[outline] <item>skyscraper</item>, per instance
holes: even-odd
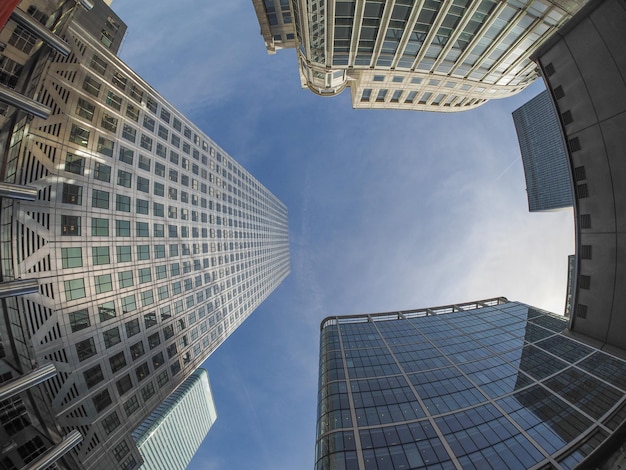
[[[573,468],[581,462],[602,453],[611,435],[626,421],[626,361],[567,337],[567,319],[503,298],[442,307],[376,314],[329,317],[322,322],[321,333],[316,462],[317,470],[336,468],[357,469],[475,468],[485,469]]]
[[[527,188],[528,205],[531,212],[551,210],[572,207],[573,203],[572,186],[567,151],[560,126],[559,119],[548,92],[544,91],[513,112],[513,117],[520,147]]]
[[[302,86],[322,96],[333,96],[350,87],[353,107],[420,110],[450,112],[475,108],[490,99],[506,97],[521,91],[537,77],[536,66],[529,58],[530,54],[583,5],[583,0],[549,0],[499,2],[492,0],[331,0],[252,0],[268,52],[285,47],[296,47]]]
[[[130,433],[220,345],[289,274],[287,208],[238,163],[127,66],[115,54],[126,26],[101,0],[96,0],[92,11],[77,9],[75,2],[23,2],[17,9],[47,14],[45,22],[70,46],[66,54],[53,53],[34,36],[19,31],[11,21],[2,33],[9,36],[4,54],[20,54],[19,46],[31,44],[30,57],[11,85],[48,108],[49,118],[37,117],[7,106],[0,140],[3,147],[0,249],[2,254],[3,304],[9,322],[0,329],[6,357],[17,373],[25,373],[37,365],[54,364],[58,374],[39,386],[62,433],[78,430],[84,439],[74,453],[85,468],[136,468],[142,460]]]
[[[144,460],[143,470],[159,470],[165,468],[169,470],[185,470],[200,446],[216,419],[217,415],[207,372],[203,369],[198,369],[147,418],[131,435],[135,441]]]

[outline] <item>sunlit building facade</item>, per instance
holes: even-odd
[[[626,362],[567,336],[567,319],[503,298],[434,308],[366,315],[328,317],[321,324],[320,372],[317,432],[316,469],[478,468],[482,469],[573,468],[604,451],[611,435],[623,426],[626,419]]]
[[[39,385],[61,435],[77,430],[83,439],[70,453],[85,468],[136,469],[143,460],[130,434],[237,328],[289,273],[287,209],[280,201],[200,129],[196,127],[115,55],[124,23],[100,0],[95,0],[93,11],[77,10],[75,2],[58,2],[59,10],[44,23],[51,25],[55,17],[66,20],[53,28],[70,51],[38,56],[45,48],[37,38],[32,39],[32,53],[12,86],[47,109],[48,119],[7,106],[0,138],[2,148],[0,253],[2,258],[2,304],[4,312],[0,333],[7,361],[22,375],[38,365],[53,364],[57,373]],[[3,55],[20,53],[13,49],[25,42],[8,40]],[[31,6],[49,7],[49,2],[30,2],[17,5],[24,12]]]
[[[525,175],[528,204],[530,212],[555,210],[573,207],[572,183],[566,146],[557,113],[547,90],[533,98],[512,113],[518,139]]]
[[[207,372],[203,369],[198,369],[147,418],[132,434],[144,461],[142,470],[185,470],[189,464],[217,418],[217,414]]]
[[[506,97],[521,91],[537,77],[536,66],[528,57],[583,5],[584,0],[509,0],[503,3],[492,0],[288,0],[253,0],[263,37],[269,52],[285,47],[296,47],[302,86],[322,96],[333,96],[350,87],[353,107],[418,110],[449,112],[471,109],[491,99]],[[295,33],[295,43],[290,39]]]

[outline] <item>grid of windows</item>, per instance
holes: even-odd
[[[453,307],[436,312],[374,315],[363,319],[331,317],[323,322],[320,352],[320,384],[316,468],[357,468],[361,458],[367,468],[421,468],[427,464],[447,467],[454,463],[463,468],[527,468],[548,464],[551,456],[558,457],[563,468],[572,468],[608,435],[605,430],[599,433],[597,439],[585,442],[587,433],[597,427],[607,426],[613,417],[611,410],[626,403],[626,362],[561,335],[567,324],[567,320],[522,304],[498,301],[494,304],[460,312]]]

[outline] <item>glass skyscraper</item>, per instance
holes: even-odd
[[[538,76],[536,66],[530,59],[530,55],[584,4],[584,0],[509,0],[502,2],[486,0],[252,0],[268,52],[287,47],[296,47],[302,86],[322,96],[335,95],[350,87],[353,108],[379,108],[453,112],[475,108],[490,99],[506,97],[521,91]]]
[[[62,436],[77,429],[83,440],[71,453],[86,468],[136,468],[142,461],[130,433],[165,399],[252,313],[289,273],[287,207],[212,140],[115,55],[126,26],[101,0],[88,12],[73,2],[22,1],[19,11],[54,30],[69,51],[52,53],[30,30],[10,21],[1,33],[6,42],[1,64],[9,64],[8,56],[21,57],[22,64],[8,84],[47,108],[48,119],[5,106],[0,138],[3,154],[0,178],[2,199],[0,237],[3,309],[0,356],[13,369],[6,378],[12,380],[38,366],[53,364],[57,373],[37,387],[55,419],[54,427]],[[17,465],[31,461],[46,449],[43,444],[24,457],[11,454]]]
[[[160,470],[165,468],[169,470],[185,470],[189,464],[217,418],[217,414],[209,382],[208,373],[203,369],[198,369],[147,418],[132,434],[144,461],[142,469],[147,470]]]
[[[567,337],[567,319],[505,298],[497,298],[478,302],[399,312],[326,318],[321,325],[320,367],[316,462],[316,470],[345,469],[374,470],[432,468],[496,469],[557,468],[569,469],[590,458],[626,420],[626,361]]]
[[[570,174],[568,155],[558,116],[547,89],[533,98],[512,113],[518,138],[526,182],[529,211],[533,212],[559,209],[573,206],[572,181]]]

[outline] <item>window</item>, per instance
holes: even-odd
[[[133,294],[128,296],[121,299],[122,311],[123,314],[129,313],[137,309],[135,295]]]
[[[149,201],[144,200],[140,198],[136,199],[136,212],[139,214],[146,214],[146,216],[149,212]]]
[[[78,205],[82,204],[82,187],[73,184],[63,183],[62,196],[62,202],[70,204]]]
[[[148,223],[144,222],[136,222],[136,236],[139,237],[149,237],[149,227]]]
[[[118,326],[103,332],[102,334],[104,342],[106,348],[109,348],[121,342],[121,338]]]
[[[117,414],[114,410],[113,412],[102,420],[102,424],[105,431],[107,435],[112,433],[115,429],[119,427],[121,423]]]
[[[157,324],[156,314],[157,313],[153,311],[148,313],[144,315],[144,320],[145,328],[147,329]],[[150,344],[150,350],[154,347],[151,342]],[[158,340],[158,333],[156,333],[157,338]]]
[[[15,88],[18,82],[23,66],[16,62],[6,57],[2,57],[2,61],[0,61],[0,83],[7,85],[10,88]]]
[[[93,338],[89,338],[82,341],[77,342],[75,346],[78,358],[80,362],[81,362],[93,356],[97,353],[95,345]]]
[[[109,236],[109,219],[92,218],[92,236]]]
[[[171,138],[171,144],[176,147],[179,148],[180,148],[180,137],[177,135],[172,133]]]
[[[105,322],[116,317],[115,305],[113,301],[108,301],[98,306],[98,310],[100,322]]]
[[[106,104],[117,110],[121,110],[122,102],[122,97],[118,95],[117,95],[112,91],[107,92]]]
[[[156,150],[156,154],[159,156],[166,159],[167,153],[166,147],[162,144],[158,142],[157,143]]]
[[[130,197],[117,194],[116,197],[116,211],[130,212],[131,202]]]
[[[136,129],[135,129],[128,125],[124,124],[122,133],[122,137],[127,140],[134,143],[136,140]]]
[[[169,136],[169,134],[167,128],[161,125],[159,125],[158,130],[158,136],[163,139],[167,141]]]
[[[111,276],[110,274],[99,275],[94,277],[96,294],[105,293],[113,290]]]
[[[92,247],[92,251],[93,263],[95,265],[101,265],[110,264],[110,255],[108,246],[98,246],[96,247]]]
[[[146,178],[140,177],[142,176],[137,176],[137,190],[142,192],[149,193],[150,180]]]
[[[76,311],[68,314],[71,330],[73,333],[81,330],[86,328],[90,326],[90,321],[88,309],[83,309]]]
[[[148,266],[147,268],[143,268],[139,269],[138,273],[139,275],[139,282],[140,284],[144,283],[149,282],[152,280],[151,274],[151,270]]]
[[[165,265],[159,265],[161,266],[156,266],[155,270],[156,272],[156,279],[158,280],[165,279],[167,276],[167,270]],[[165,254],[163,251],[163,255]]]
[[[176,188],[168,187],[168,198],[172,200],[177,200],[177,190]]]
[[[84,298],[86,296],[84,283],[83,279],[64,280],[64,284],[66,299],[68,301]]]
[[[162,183],[154,182],[154,191],[153,191],[156,196],[164,196],[164,186]]]
[[[147,96],[146,105],[149,110],[154,113],[158,112],[157,111],[158,105],[156,101],[150,96]]]
[[[149,137],[142,133],[141,136],[140,146],[145,149],[149,151],[152,151],[153,140]]]
[[[62,268],[65,269],[69,268],[82,267],[82,251],[80,247],[75,248],[61,248],[62,262]]]
[[[153,292],[151,289],[140,293],[142,306],[146,306],[150,305],[154,303],[154,297]]]
[[[155,223],[154,225],[153,223],[153,236],[157,238],[161,238],[164,237],[164,224],[159,224]]]
[[[160,116],[163,121],[169,124],[170,122],[171,115],[170,112],[163,108],[162,108]]]
[[[17,49],[26,54],[30,54],[37,40],[37,37],[30,33],[19,25],[16,25],[14,30],[9,40],[9,44],[13,46]]]
[[[74,143],[82,146],[87,148],[89,139],[90,133],[87,129],[82,128],[75,124],[72,124],[70,133],[69,140]]]
[[[151,169],[151,159],[142,155],[139,155],[139,159],[138,166],[141,169],[149,172]]]
[[[100,365],[98,365],[86,370],[83,374],[83,376],[87,385],[88,389],[92,388],[99,383],[104,380],[104,377]]]
[[[172,337],[173,337],[174,334],[173,327],[172,325],[167,325],[167,326],[163,328],[163,334],[166,341]]]
[[[153,367],[153,369],[157,369],[165,363],[165,361],[164,356],[162,352],[159,352],[159,353],[152,357]]]
[[[127,82],[127,77],[126,77],[119,72],[115,72],[113,75],[112,80],[113,85],[114,85],[118,88],[123,91],[125,90]]]
[[[147,129],[147,130],[154,131],[155,127],[155,120],[149,116],[145,115],[143,121],[143,127]]]
[[[132,380],[129,374],[126,374],[126,375],[116,382],[116,386],[121,397],[123,395],[129,391],[133,388]]]
[[[133,281],[133,275],[132,271],[125,271],[121,272],[118,272],[118,284],[120,289],[121,289],[133,286],[134,282]]]
[[[97,394],[93,397],[92,401],[97,412],[101,412],[102,411],[112,404],[112,400],[109,393],[108,389],[105,390]]]
[[[135,369],[135,371],[138,382],[140,382],[146,378],[150,373],[149,368],[147,362],[145,362]]]
[[[159,386],[159,387],[163,387],[169,380],[169,378],[167,372],[168,371],[163,371],[162,373],[157,376],[157,382]]]
[[[149,260],[150,258],[150,249],[149,245],[141,245],[137,246],[137,259],[140,260]]]
[[[140,332],[140,328],[139,321],[137,318],[126,323],[125,325],[127,337],[131,337],[139,333]],[[135,357],[132,353],[132,347],[131,349],[131,355],[134,359]]]
[[[142,390],[142,396],[144,400],[145,401],[149,400],[155,393],[155,389],[154,384],[150,381]]]
[[[116,373],[127,365],[127,363],[124,352],[122,351],[114,355],[109,358],[110,366],[113,373]]]
[[[93,189],[92,192],[92,207],[105,209],[109,209],[109,192]]]
[[[177,352],[177,347],[175,343],[173,343],[167,347],[167,350],[168,356],[170,359],[176,356]]]
[[[129,237],[130,235],[130,221],[122,220],[116,220],[116,236],[123,237]]]
[[[82,88],[88,93],[95,97],[98,97],[101,86],[101,84],[100,83],[89,76],[86,76],[83,82],[83,84]]]
[[[139,116],[139,109],[133,105],[129,103],[126,108],[126,116],[136,122],[138,122]]]
[[[97,150],[98,152],[110,157],[114,156],[113,155],[114,143],[112,140],[107,139],[103,137],[99,137],[98,141]]]
[[[92,121],[94,114],[95,109],[95,105],[94,105],[88,101],[81,98],[78,98],[77,106],[75,112],[77,115],[82,117],[89,121]]]
[[[154,202],[153,205],[153,215],[156,217],[164,217],[164,205],[159,203]]]
[[[114,133],[116,132],[118,123],[118,119],[116,117],[109,115],[105,113],[102,117],[101,122],[101,127]]]
[[[117,259],[118,263],[124,262],[128,262],[132,261],[131,248],[130,246],[118,246],[116,247],[117,255]]]
[[[131,398],[124,403],[124,409],[127,416],[131,416],[139,407],[139,403],[137,398],[136,396],[132,396]]]
[[[165,166],[157,162],[155,162],[155,175],[162,177],[165,177]]]

